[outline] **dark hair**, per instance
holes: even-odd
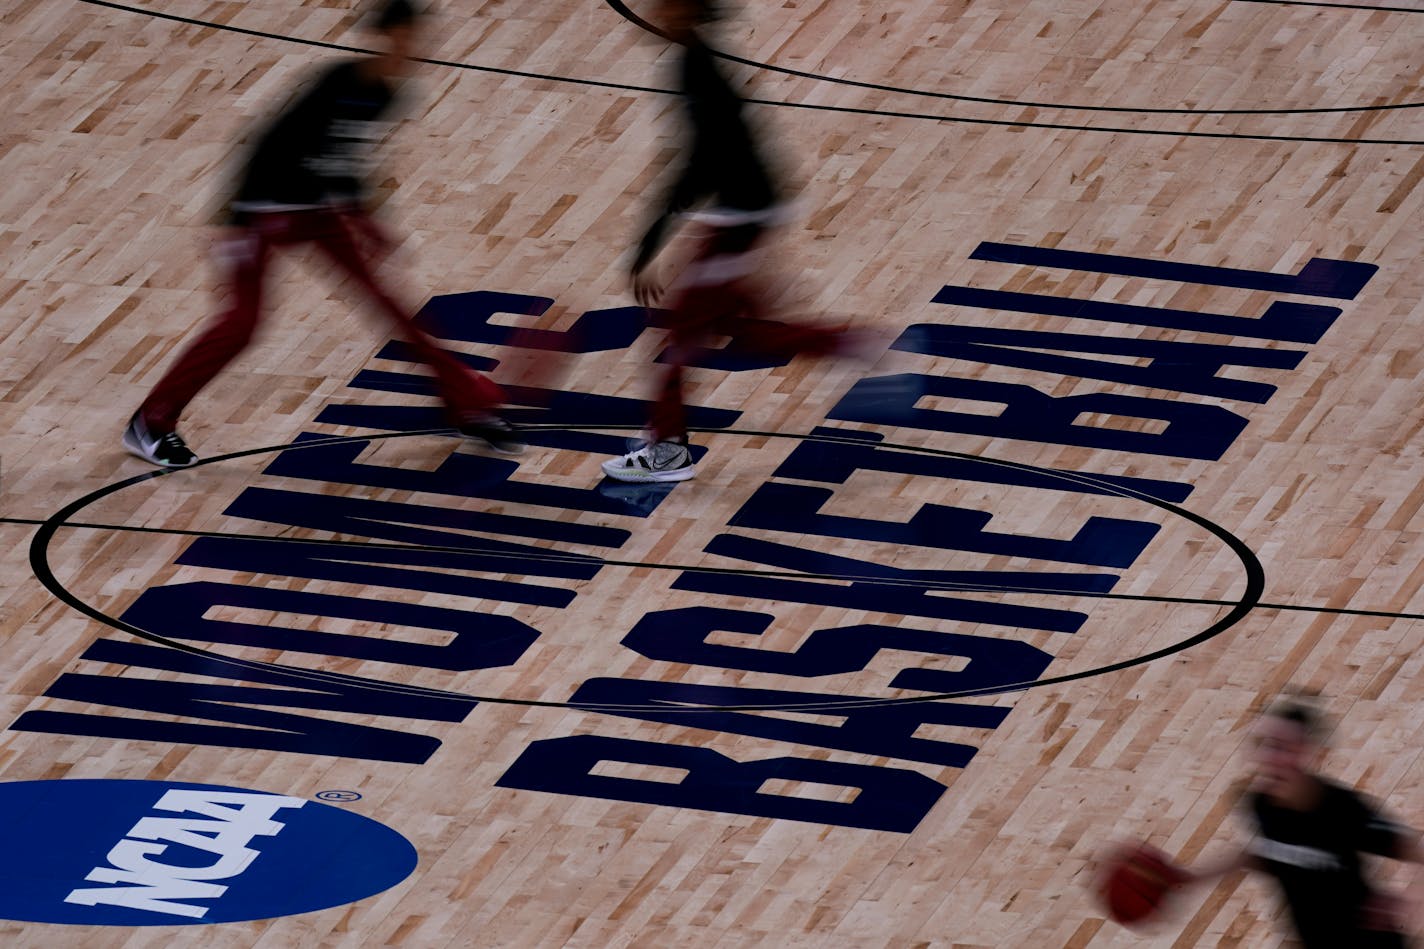
[[[695,0],[696,4],[700,9],[700,17],[704,23],[714,22],[727,16],[728,12],[724,3],[719,0]]]
[[[368,13],[367,20],[370,27],[381,32],[411,25],[426,12],[418,8],[412,0],[376,0]]]
[[[1279,702],[1270,708],[1267,714],[1292,723],[1301,728],[1305,737],[1313,741],[1318,739],[1321,726],[1321,718],[1318,712],[1306,704],[1296,699],[1287,699]]]

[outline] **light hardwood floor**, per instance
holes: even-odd
[[[1204,644],[1117,672],[964,701],[1007,710],[995,730],[930,724],[916,734],[979,748],[964,768],[749,735],[565,708],[479,703],[461,721],[423,722],[332,711],[324,718],[428,733],[442,744],[424,764],[27,731],[10,727],[22,713],[49,710],[179,720],[43,696],[64,673],[182,677],[79,658],[96,640],[129,638],[57,599],[33,572],[31,544],[40,523],[72,500],[148,470],[117,445],[126,417],[215,306],[219,278],[208,256],[237,141],[314,63],[365,42],[347,2],[153,0],[129,10],[72,0],[7,0],[0,8],[0,182],[0,726],[0,780],[123,778],[209,783],[306,797],[337,787],[362,793],[351,809],[400,831],[421,854],[411,878],[376,897],[299,916],[198,927],[87,927],[0,921],[0,941],[27,947],[602,946],[948,947],[1279,946],[1286,930],[1268,881],[1236,878],[1184,897],[1161,924],[1136,934],[1105,920],[1091,893],[1097,859],[1112,840],[1144,838],[1189,861],[1212,856],[1244,838],[1238,801],[1254,714],[1286,688],[1317,690],[1334,726],[1325,767],[1424,827],[1424,513],[1423,105],[1424,11],[1203,0],[745,1],[716,33],[719,48],[811,76],[730,65],[754,105],[799,196],[800,216],[775,245],[787,310],[892,333],[920,322],[1299,350],[1295,369],[1226,367],[1218,375],[1277,386],[1265,404],[948,356],[887,351],[873,371],[1022,384],[1056,397],[1106,392],[1228,408],[1249,422],[1221,457],[1208,460],[827,418],[866,367],[804,360],[766,371],[692,371],[693,402],[742,412],[736,430],[798,436],[821,426],[883,434],[887,442],[1098,476],[1128,476],[1191,486],[1182,506],[1240,539],[1264,569],[1260,606]],[[544,316],[506,321],[563,330],[584,312],[631,306],[624,270],[676,146],[667,49],[599,0],[454,4],[434,13],[427,55],[383,154],[376,197],[403,245],[391,270],[410,302],[481,289],[556,299]],[[727,525],[799,442],[756,434],[706,434],[703,470],[643,518],[266,474],[266,453],[143,482],[97,500],[73,521],[158,532],[60,526],[46,554],[57,579],[81,601],[116,617],[149,588],[200,580],[357,597],[361,585],[176,563],[198,531],[366,540],[223,513],[248,488],[284,489],[557,520],[630,532],[616,551],[549,540],[526,543],[641,565],[748,566],[706,547],[725,533],[904,570],[1079,570],[1001,555]],[[377,592],[400,602],[516,617],[542,634],[514,666],[464,672],[194,640],[223,655],[483,696],[560,703],[597,676],[869,697],[915,695],[888,685],[902,667],[955,668],[951,660],[883,650],[862,671],[810,679],[642,658],[620,641],[646,612],[707,605],[773,614],[764,637],[719,633],[711,642],[791,652],[814,630],[867,623],[1003,637],[1004,628],[858,608],[758,600],[675,588],[676,571],[608,564],[593,578],[537,579],[577,594],[570,607],[494,602],[436,589]],[[927,503],[988,511],[995,532],[1069,540],[1091,515],[1161,525],[1109,597],[991,590],[979,600],[1086,613],[1080,631],[1015,634],[1054,656],[1045,677],[1082,672],[1173,645],[1221,619],[1249,586],[1242,559],[1199,525],[1137,499],[861,470],[835,489],[822,514],[905,522]],[[919,771],[947,789],[910,834],[515,789],[495,784],[532,743],[582,733],[711,749],[742,762],[787,756]],[[347,387],[358,371],[405,368],[376,355],[390,334],[302,251],[277,263],[263,338],[190,409],[182,431],[209,456],[373,429],[316,419],[332,404],[429,405],[428,396]],[[1341,309],[1319,342],[1275,341],[932,302],[945,285],[1254,318],[1277,300]],[[1352,300],[975,259],[984,241],[1290,275],[1314,257],[1374,264],[1379,270]],[[658,341],[646,333],[634,346],[570,359],[568,389],[643,399]],[[600,454],[533,445],[515,481],[592,491]],[[431,471],[458,448],[453,439],[427,434],[370,443],[359,459],[386,470]],[[228,604],[206,617],[390,638],[393,629]],[[501,347],[451,343],[471,353],[516,358]]]

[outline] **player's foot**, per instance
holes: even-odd
[[[525,447],[525,441],[518,429],[502,417],[492,414],[468,416],[457,426],[457,430],[463,435],[483,442],[497,452],[514,455],[522,453]]]
[[[607,476],[624,482],[671,482],[688,480],[695,476],[696,469],[687,445],[672,441],[661,441],[648,444],[623,456],[604,462],[601,468]]]
[[[199,460],[175,430],[162,433],[151,431],[143,420],[141,412],[135,412],[122,436],[123,447],[130,453],[151,463],[166,468],[183,468],[193,466]]]

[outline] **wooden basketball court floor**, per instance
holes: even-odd
[[[529,385],[541,353],[508,345],[503,327],[588,331],[592,350],[569,358],[560,399],[520,409],[534,434],[516,470],[440,432],[433,399],[350,291],[297,251],[277,264],[264,336],[190,408],[182,431],[211,464],[155,478],[117,443],[128,414],[218,303],[210,249],[237,139],[315,63],[367,42],[347,2],[8,0],[0,7],[0,63],[7,102],[0,149],[0,781],[114,779],[213,785],[332,802],[402,834],[420,855],[412,874],[380,893],[295,915],[185,926],[0,921],[6,946],[58,946],[1288,946],[1279,903],[1265,880],[1237,877],[1184,896],[1159,925],[1135,932],[1106,921],[1091,892],[1097,861],[1111,841],[1142,838],[1191,863],[1240,844],[1252,718],[1285,689],[1315,691],[1333,726],[1324,766],[1417,827],[1424,822],[1423,361],[1423,7],[1230,0],[746,2],[715,33],[800,198],[773,260],[788,314],[850,319],[897,342],[874,362],[745,366],[710,355],[691,376],[705,456],[698,479],[654,492],[602,484],[597,464],[634,432],[661,340],[636,322],[624,270],[677,145],[666,47],[637,26],[649,8],[588,0],[438,5],[401,121],[384,144],[376,200],[403,242],[392,270],[413,305],[446,300],[450,348],[500,361],[493,378]],[[917,387],[907,402],[862,380],[898,376]]]

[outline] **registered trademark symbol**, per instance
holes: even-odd
[[[319,800],[331,802],[353,802],[361,799],[362,795],[358,792],[347,790],[326,790],[313,795]]]

